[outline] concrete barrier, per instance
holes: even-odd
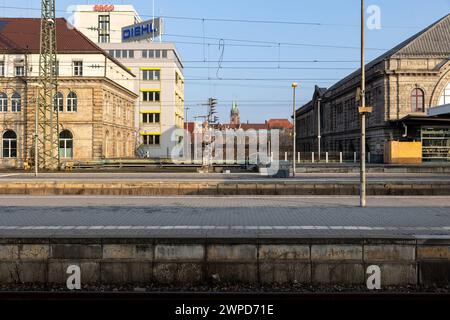
[[[266,195],[358,195],[359,187],[357,183],[310,183],[290,181],[258,182],[228,182],[158,183],[137,182],[107,183],[102,184],[85,182],[46,183],[21,183],[9,182],[0,184],[0,195],[31,195],[35,196],[54,195],[69,195],[136,196],[198,196]],[[406,195],[450,195],[450,182],[420,183],[368,183],[367,190],[367,195],[393,195],[397,196]]]
[[[66,272],[68,265],[78,265],[81,269],[82,283],[88,285],[111,284],[167,284],[171,285],[184,284],[207,284],[212,282],[265,284],[270,283],[297,283],[326,285],[330,284],[351,285],[365,285],[367,266],[378,265],[381,270],[381,286],[402,285],[450,285],[450,240],[353,239],[172,239],[2,239],[0,242],[0,285],[9,285],[17,283],[52,284],[64,284],[68,276]]]

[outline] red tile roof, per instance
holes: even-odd
[[[271,119],[267,121],[267,125],[269,129],[274,129],[272,128],[279,129],[291,129],[293,128],[293,124],[287,119]]]
[[[0,52],[20,52],[39,53],[40,49],[40,26],[41,28],[40,18],[0,18]],[[56,18],[57,53],[103,53],[103,50],[76,29],[70,26],[64,18]]]

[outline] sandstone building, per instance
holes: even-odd
[[[112,158],[133,157],[137,141],[137,134],[134,123],[134,103],[137,95],[132,92],[133,88],[128,86],[134,75],[118,61],[111,57],[77,30],[71,27],[65,19],[58,18],[56,22],[57,28],[57,54],[58,65],[55,71],[58,77],[58,91],[53,102],[59,113],[59,127],[60,134],[59,153],[61,162],[78,160],[85,161]],[[39,55],[40,19],[26,18],[0,18],[0,131],[2,142],[2,151],[0,159],[0,167],[22,167],[24,160],[32,160],[34,140],[34,127],[39,69]]]

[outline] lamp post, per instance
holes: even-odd
[[[361,105],[359,110],[360,118],[360,157],[360,206],[365,208],[366,204],[366,167],[365,163],[366,139],[366,112],[370,112],[368,108],[366,108],[365,93],[365,27],[365,11],[364,0],[361,0],[361,84],[360,97]]]
[[[296,89],[298,86],[298,84],[296,83],[292,83],[293,93],[293,139],[293,177],[295,177],[296,173]]]
[[[190,109],[189,107],[185,107],[185,116],[184,121],[186,124],[186,126],[189,122],[188,116],[188,112]]]
[[[317,130],[318,136],[318,159],[320,163],[321,157],[321,98],[318,98],[317,118],[317,124],[318,132]]]

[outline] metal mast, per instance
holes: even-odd
[[[54,102],[54,98],[57,92],[57,67],[56,44],[55,0],[42,0],[41,5],[41,22],[39,70],[37,107],[36,114],[36,137],[35,164],[37,175],[37,169],[56,170],[59,168],[59,154],[58,150],[59,136],[58,109]]]

